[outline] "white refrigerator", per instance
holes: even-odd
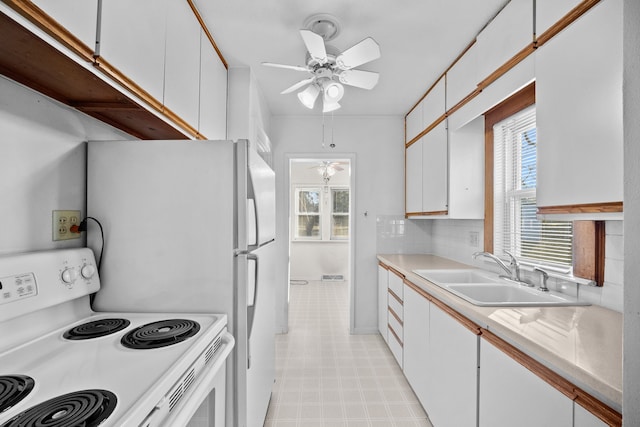
[[[256,427],[263,426],[275,377],[275,305],[274,298],[275,174],[245,140],[235,141],[99,141],[87,143],[87,216],[97,218],[104,230],[104,250],[101,269],[102,288],[95,296],[93,307],[96,311],[175,312],[227,313],[230,329],[236,340],[235,355],[228,367],[227,400],[227,426]],[[99,257],[102,233],[90,220],[87,243]]]

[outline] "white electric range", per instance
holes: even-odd
[[[0,257],[0,394],[0,427],[45,425],[49,427],[76,426],[185,426],[205,399],[216,396],[208,410],[219,426],[224,425],[224,400],[226,360],[234,345],[233,337],[226,330],[227,315],[183,313],[114,313],[92,312],[88,295],[99,290],[100,284],[93,252],[87,248],[38,252]]]

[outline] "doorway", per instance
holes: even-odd
[[[352,212],[354,212],[353,181],[354,159],[352,155],[344,155],[340,157],[314,156],[307,155],[299,157],[291,156],[288,161],[289,217],[289,277],[288,302],[293,286],[298,286],[330,284],[334,286],[345,286],[349,300],[346,304],[349,308],[346,321],[349,326],[349,332],[354,331],[352,286],[353,280],[353,242],[354,234]],[[287,322],[292,318],[287,315]]]

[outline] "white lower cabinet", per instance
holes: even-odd
[[[403,368],[405,376],[423,407],[427,407],[427,387],[429,380],[429,320],[430,302],[411,287],[405,284],[404,293],[404,363]]]
[[[429,314],[429,378],[427,390],[427,402],[425,408],[434,426],[443,427],[476,426],[477,414],[478,350],[478,335],[468,329],[457,320],[432,303]]]
[[[479,427],[541,427],[573,427],[573,401],[514,360],[509,356],[482,338],[480,344],[480,364],[479,409]],[[435,425],[440,426],[437,420],[433,420]]]
[[[389,273],[388,269],[379,264],[378,267],[378,329],[385,342],[388,342],[387,309],[388,311],[388,277]]]

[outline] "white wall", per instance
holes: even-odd
[[[340,159],[342,152],[354,156],[353,169],[355,185],[352,189],[353,205],[353,241],[355,256],[352,277],[354,303],[352,333],[377,333],[377,311],[376,218],[380,215],[403,215],[404,193],[403,119],[399,116],[367,117],[324,117],[327,127],[334,123],[333,142],[337,145],[333,150],[328,139],[323,149],[322,115],[314,116],[274,116],[271,121],[271,139],[274,146],[274,162],[277,184],[277,245],[282,261],[277,268],[277,280],[279,288],[277,315],[278,330],[287,331],[288,259],[288,201],[289,195],[286,182],[289,155],[308,153],[310,158],[329,156]],[[324,135],[332,135],[327,129]]]
[[[0,127],[2,134],[0,141],[0,197],[2,208],[0,212],[0,254],[39,250],[84,246],[84,238],[58,242],[52,242],[52,210],[80,210],[82,215],[86,214],[85,141],[90,140],[126,139],[130,137],[113,128],[22,86],[0,75]]]
[[[623,395],[623,422],[625,426],[640,426],[640,362],[640,288],[638,282],[640,275],[640,239],[640,170],[638,163],[640,156],[640,99],[640,54],[640,3],[636,0],[624,0],[623,29],[624,38],[623,53],[624,72],[623,77],[624,111],[623,121],[624,125],[624,198],[625,232],[628,237],[624,243],[624,280],[625,284],[624,305]]]

